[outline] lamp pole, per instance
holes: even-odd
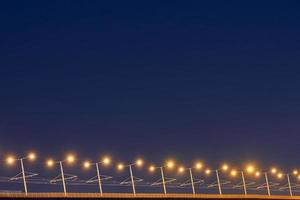
[[[23,181],[24,189],[26,196],[28,194],[27,187],[26,179],[24,167],[23,160],[23,158],[20,159],[20,160],[22,172]]]
[[[219,174],[218,170],[215,170],[216,174],[217,182],[218,186],[219,194],[222,195],[221,182],[220,181]]]
[[[247,195],[246,183],[244,175],[244,173],[245,172],[241,171],[242,183],[243,181],[244,194]]]
[[[162,181],[162,183],[165,196],[167,193],[165,181],[163,169],[163,167],[159,167],[160,169]]]
[[[60,161],[59,162],[61,173],[62,181],[64,193],[66,196],[67,191],[66,186],[64,172],[63,167],[63,163],[64,162]]]
[[[97,173],[98,182],[99,190],[102,197],[103,194],[102,186],[100,172],[99,167],[99,163],[94,164],[96,165],[96,169]]]
[[[289,192],[290,196],[293,196],[291,185],[290,178],[289,174],[286,174],[288,184]]]
[[[189,171],[191,183],[193,195],[195,195],[195,190],[193,177],[192,170],[192,168],[189,168]]]
[[[135,187],[133,174],[132,169],[132,163],[131,165],[130,163],[129,168],[131,178],[132,190],[135,197],[136,193]]]
[[[270,190],[270,188],[268,178],[267,172],[264,173],[265,177],[266,184],[268,196],[270,196],[271,195]]]

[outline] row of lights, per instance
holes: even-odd
[[[224,164],[218,169],[212,170],[207,167],[204,171],[205,175],[210,175],[214,170],[216,173],[216,175],[220,194],[222,194],[220,181],[219,176],[219,171],[228,172],[232,177],[236,177],[240,173],[242,176],[243,181],[245,194],[247,194],[244,173],[243,171],[239,171],[233,168],[231,170],[228,164]],[[58,161],[51,159],[47,160],[45,164],[49,167],[53,167],[55,164],[59,164],[61,169],[61,173],[64,190],[66,194],[66,186],[64,178],[63,165],[64,162],[71,163],[75,163],[76,159],[74,155],[70,154],[64,160]],[[7,157],[7,163],[12,164],[16,162],[16,161],[20,161],[22,169],[23,178],[24,186],[25,193],[27,194],[26,178],[24,169],[23,160],[27,159],[32,161],[36,159],[36,153],[30,153],[26,156],[21,158],[16,158],[12,156]],[[83,167],[87,169],[94,165],[96,166],[100,192],[102,194],[101,176],[99,170],[99,164],[108,165],[111,163],[110,157],[104,157],[98,162],[83,161]],[[135,189],[133,175],[132,170],[132,166],[142,167],[144,163],[142,159],[137,159],[134,163],[128,164],[119,163],[117,166],[117,170],[122,170],[127,167],[129,168],[131,177],[131,182],[133,189],[133,193],[136,194]],[[164,179],[163,169],[166,168],[171,169],[176,166],[174,161],[168,160],[165,165],[158,167],[154,165],[149,165],[149,171],[153,173],[156,169],[160,169],[162,178],[162,183],[165,195],[166,193],[166,185]],[[268,193],[270,196],[270,191],[267,174],[270,173],[274,175],[279,179],[284,178],[284,175],[287,175],[288,183],[290,191],[292,197],[292,192],[289,177],[290,174],[285,174],[279,171],[273,167],[269,171],[263,172],[265,176],[267,185]],[[178,166],[178,172],[183,173],[187,170],[189,170],[193,190],[193,194],[195,194],[195,188],[194,188],[192,172],[194,170],[202,170],[205,166],[200,162],[196,162],[194,166],[189,168],[182,166]],[[249,165],[245,168],[245,172],[246,172],[255,176],[256,177],[260,177],[262,173],[259,171],[257,171],[254,165]],[[300,176],[298,170],[294,170],[291,174],[295,175],[300,181]]]

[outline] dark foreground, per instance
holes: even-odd
[[[282,196],[252,195],[245,195],[227,194],[223,195],[207,194],[198,194],[194,195],[188,194],[166,194],[168,195],[160,194],[136,194],[136,195],[124,193],[107,193],[102,195],[95,193],[70,193],[66,194],[62,193],[30,193],[26,195],[22,193],[0,193],[0,199],[24,199],[28,200],[33,199],[63,199],[70,199],[68,200],[75,199],[137,199],[135,200],[144,199],[174,199],[178,200],[189,199],[217,200],[221,199],[236,200],[244,199],[242,200],[262,200],[266,199],[275,200],[286,200],[291,199],[300,200],[300,196],[292,196],[294,197],[286,196]]]

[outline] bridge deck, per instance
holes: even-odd
[[[237,200],[235,199],[254,200],[266,199],[279,200],[286,200],[291,199],[300,200],[300,196],[287,196],[275,195],[271,196],[263,195],[254,195],[250,194],[248,195],[226,194],[222,195],[210,194],[198,194],[194,195],[190,194],[166,194],[168,195],[160,194],[152,194],[142,193],[134,195],[127,193],[106,193],[102,195],[97,193],[70,193],[66,194],[62,193],[29,193],[26,195],[23,193],[0,193],[0,199],[17,199],[15,198],[24,199],[39,199],[43,198],[52,199],[66,198],[75,199],[92,199],[96,198],[111,199],[122,199],[126,198],[129,199],[133,198],[138,199],[196,199],[208,199],[212,200],[217,199],[232,199]]]

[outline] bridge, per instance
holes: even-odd
[[[271,196],[265,195],[251,194],[247,195],[231,194],[225,194],[221,195],[215,194],[168,194],[150,193],[152,194],[146,193],[133,194],[131,193],[105,193],[101,194],[97,193],[66,193],[68,194],[62,193],[30,193],[26,194],[22,193],[0,193],[0,199],[59,199],[179,199],[190,199],[217,200],[221,199],[230,200],[262,200],[266,199],[271,200],[300,200],[300,196],[294,196],[272,195]]]

